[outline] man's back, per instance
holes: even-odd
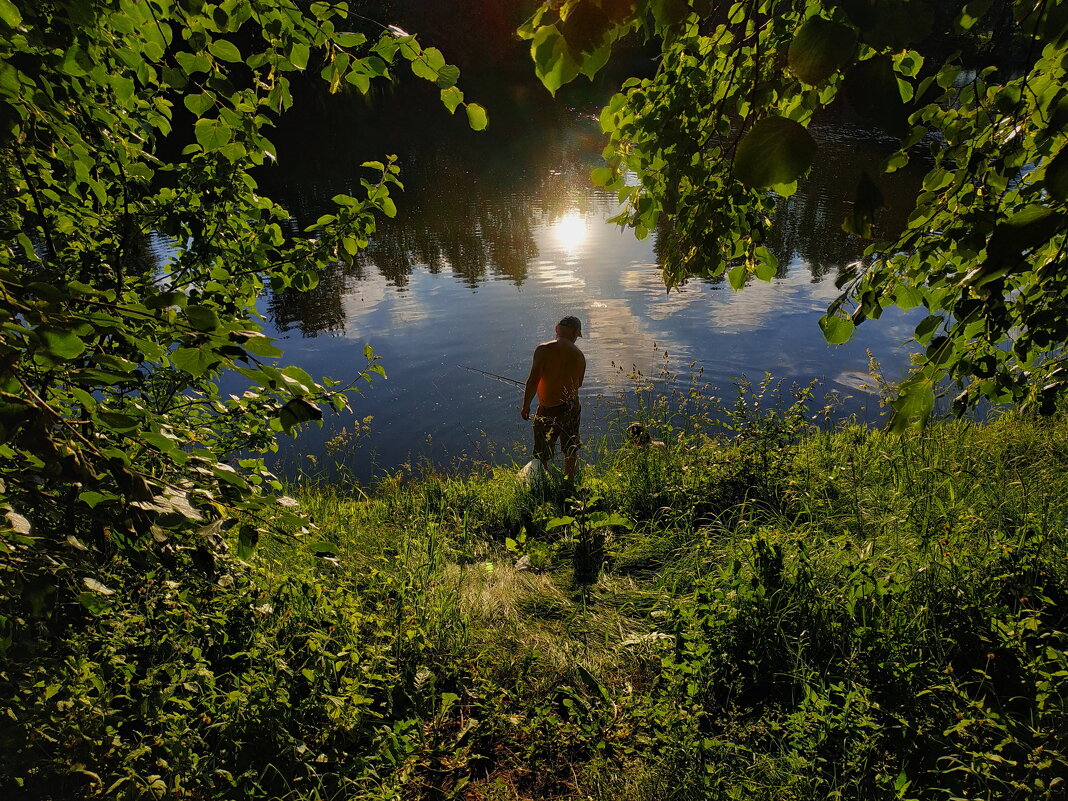
[[[558,339],[538,344],[534,354],[534,366],[538,371],[537,395],[541,405],[547,407],[556,406],[564,402],[577,400],[579,388],[583,382],[586,364],[584,356],[579,348],[575,344],[564,339]]]

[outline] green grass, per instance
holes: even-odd
[[[1065,798],[1068,760],[1068,418],[1038,420],[1007,413],[984,425],[945,421],[903,438],[850,425],[825,433],[808,426],[802,405],[768,406],[757,391],[733,406],[719,435],[697,408],[680,415],[655,404],[636,410],[668,444],[647,450],[609,441],[576,489],[559,482],[525,488],[510,469],[485,467],[463,478],[439,472],[391,476],[367,494],[321,485],[296,491],[317,527],[292,538],[261,543],[251,567],[219,555],[205,572],[190,551],[176,552],[168,565],[112,564],[100,575],[119,591],[91,615],[77,602],[77,575],[51,610],[10,623],[0,685],[12,722],[0,737],[0,785],[32,798],[125,798],[812,799]]]

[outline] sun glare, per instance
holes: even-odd
[[[588,224],[582,215],[572,211],[554,223],[552,227],[553,235],[560,248],[572,254],[579,250],[587,237],[588,231]]]

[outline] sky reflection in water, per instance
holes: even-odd
[[[284,442],[274,466],[287,474],[311,467],[309,453],[320,470],[340,463],[361,481],[409,462],[451,463],[465,454],[494,461],[525,460],[530,428],[519,416],[521,389],[460,368],[463,364],[523,381],[534,344],[551,337],[554,323],[566,313],[581,316],[585,336],[579,342],[587,357],[583,434],[595,441],[634,384],[626,375],[636,369],[647,376],[698,369],[729,398],[731,381],[744,376],[756,382],[766,371],[793,384],[821,380],[820,393],[835,390],[846,397],[844,411],[874,422],[879,414],[877,399],[856,388],[867,369],[869,347],[893,379],[907,370],[906,342],[917,315],[890,311],[861,327],[854,341],[837,349],[826,346],[816,320],[837,292],[832,281],[837,267],[857,257],[864,244],[843,235],[838,226],[853,187],[816,174],[781,213],[770,243],[783,267],[770,283],[753,280],[739,293],[721,281],[693,281],[669,293],[662,283],[653,235],[643,241],[605,221],[617,211],[615,196],[591,186],[587,178],[603,144],[590,116],[558,107],[547,119],[511,121],[506,113],[494,120],[499,132],[480,138],[455,127],[432,133],[400,154],[406,189],[398,198],[399,216],[383,224],[359,264],[323,275],[320,287],[311,293],[266,296],[261,304],[290,360],[313,373],[346,379],[361,368],[363,343],[372,344],[390,375],[354,401],[354,415],[327,417],[323,431],[308,430],[295,442]],[[355,140],[338,140],[341,125],[292,133],[302,146],[288,169],[269,176],[267,192],[281,195],[301,226],[325,212],[330,196],[356,186],[363,157]],[[823,134],[841,166],[853,150],[873,146],[864,132],[833,124]],[[367,414],[374,417],[369,435],[327,443]],[[890,190],[892,213],[907,214],[907,187],[896,203]]]

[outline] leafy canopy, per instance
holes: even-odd
[[[617,40],[634,32],[659,42],[661,52],[654,77],[627,80],[601,113],[606,166],[593,170],[592,181],[617,192],[624,209],[617,219],[643,237],[660,224],[665,282],[671,287],[691,276],[726,275],[737,289],[751,273],[768,280],[775,274],[774,258],[763,244],[777,203],[791,194],[821,151],[808,129],[815,113],[844,102],[896,141],[894,151],[879,163],[867,165],[842,228],[871,241],[863,259],[844,272],[841,294],[820,322],[829,343],[847,342],[857,325],[891,305],[928,311],[913,333],[924,352],[894,405],[893,427],[927,419],[946,376],[959,385],[955,406],[961,412],[983,399],[1035,406],[1048,411],[1068,387],[1068,264],[1065,259],[1068,199],[1068,0],[971,0],[937,4],[929,0],[556,0],[544,3],[519,32],[529,39],[536,72],[551,93],[580,74],[592,75],[606,63]],[[887,232],[874,223],[883,200],[878,177],[914,163],[927,171],[905,230]]]
[[[473,128],[485,128],[487,115],[458,89],[458,70],[412,36],[351,14],[346,3],[294,3],[289,0],[0,0],[0,470],[0,550],[24,554],[70,540],[97,553],[143,548],[193,530],[208,538],[235,524],[242,557],[248,555],[261,533],[303,524],[262,459],[279,434],[322,419],[323,406],[346,409],[351,391],[383,371],[370,347],[355,355],[344,382],[314,379],[298,366],[280,364],[281,352],[263,332],[254,302],[266,287],[308,289],[327,263],[352,260],[374,231],[376,215],[397,213],[391,191],[401,187],[394,158],[368,164],[359,196],[337,195],[334,209],[297,236],[288,234],[289,213],[259,192],[252,170],[276,160],[269,128],[293,106],[292,81],[303,74],[320,76],[331,92],[363,92],[406,63],[416,77],[435,83],[450,114],[463,105]],[[250,386],[240,397],[220,393],[220,376],[239,373]]]

